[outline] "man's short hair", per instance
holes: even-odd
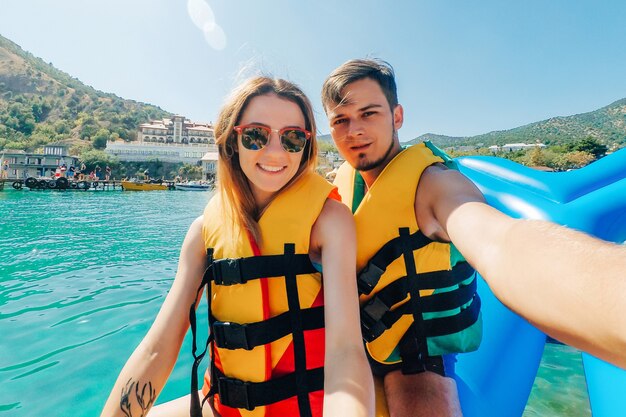
[[[330,105],[343,103],[345,97],[342,96],[342,92],[346,86],[356,81],[366,78],[370,78],[378,83],[387,100],[391,110],[392,110],[398,105],[398,101],[394,70],[388,62],[380,59],[354,59],[344,63],[333,71],[324,82],[322,89],[322,102],[325,110],[327,113]]]

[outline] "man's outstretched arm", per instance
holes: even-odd
[[[499,300],[547,334],[561,341],[626,369],[626,246],[616,245],[546,221],[514,219],[483,203],[475,194],[475,187],[458,172],[448,171],[443,174],[430,176],[432,189],[435,195],[431,201],[434,216],[454,244],[483,277]]]

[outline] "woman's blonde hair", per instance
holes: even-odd
[[[317,154],[316,133],[316,126],[310,101],[298,86],[286,80],[259,76],[250,78],[234,90],[221,110],[215,125],[215,134],[219,155],[217,169],[217,188],[222,200],[222,208],[226,225],[234,232],[249,231],[258,242],[260,238],[258,221],[262,212],[256,205],[250,185],[239,163],[239,155],[236,151],[237,147],[237,135],[233,128],[240,123],[241,117],[253,97],[269,94],[274,94],[281,98],[297,104],[301,110],[305,120],[305,129],[311,132],[311,137],[305,146],[299,168],[294,176],[283,188],[287,188],[301,177],[305,172],[315,170]]]

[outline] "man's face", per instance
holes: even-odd
[[[339,152],[351,166],[360,171],[380,170],[399,152],[400,147],[396,131],[401,127],[403,118],[402,107],[399,105],[392,111],[382,90],[377,82],[369,78],[365,78],[347,85],[342,92],[344,100],[341,104],[331,103],[328,109],[328,116],[330,124],[330,132]]]

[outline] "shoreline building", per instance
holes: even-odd
[[[50,177],[56,170],[60,166],[65,163],[67,167],[73,166],[77,167],[79,161],[78,157],[69,155],[69,146],[61,143],[53,143],[43,146],[43,153],[28,153],[22,150],[11,150],[7,149],[0,151],[0,158],[1,162],[8,161],[8,179],[25,179],[29,177]]]
[[[138,130],[137,141],[127,142],[120,140],[107,142],[106,152],[115,156],[122,161],[133,161],[140,162],[155,159],[166,162],[183,163],[198,165],[203,157],[208,153],[217,152],[213,127],[210,123],[193,122],[182,116],[177,115],[169,119],[155,120],[139,125]]]
[[[546,145],[542,143],[529,144],[523,143],[512,143],[510,144],[506,144],[501,146],[495,145],[489,147],[489,150],[495,153],[498,152],[511,152],[520,150],[524,150],[534,148],[546,148]]]
[[[215,179],[217,169],[218,151],[216,146],[215,151],[210,151],[205,154],[201,159],[202,167],[202,179],[209,181],[214,181]]]
[[[188,144],[215,144],[215,138],[212,124],[208,123],[191,122],[184,117],[176,115],[169,119],[155,120],[139,125],[138,141],[144,143]]]

